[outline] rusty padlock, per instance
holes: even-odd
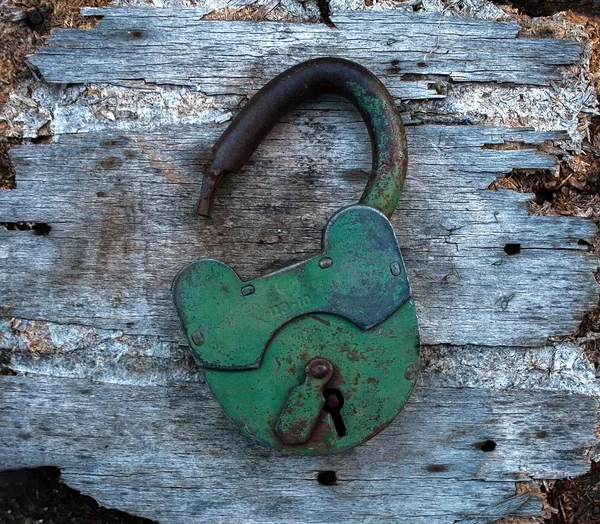
[[[213,160],[204,177],[196,213],[209,217],[216,187],[224,175],[238,172],[282,115],[310,96],[331,92],[346,98],[358,109],[368,128],[372,145],[373,171],[358,204],[343,208],[333,215],[324,229],[321,254],[251,281],[242,281],[231,267],[217,260],[206,258],[189,264],[178,274],[173,285],[174,303],[196,361],[204,369],[206,381],[225,413],[245,434],[266,445],[299,454],[327,454],[353,447],[373,437],[392,421],[404,405],[414,385],[418,367],[419,340],[416,313],[406,272],[393,228],[388,220],[399,201],[407,166],[407,149],[404,127],[392,97],[380,81],[363,66],[338,58],[320,58],[298,64],[270,81],[242,109],[213,147]]]

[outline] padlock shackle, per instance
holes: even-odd
[[[317,58],[296,65],[277,76],[256,93],[236,116],[213,147],[213,162],[207,170],[203,179],[200,196],[196,208],[196,213],[202,216],[210,216],[215,190],[225,174],[239,172],[262,141],[282,116],[308,98],[320,94],[337,94],[351,102],[360,113],[368,129],[372,146],[372,172],[359,203],[376,208],[389,218],[397,206],[406,174],[407,162],[407,150],[405,130],[398,110],[392,97],[379,79],[365,68],[353,62],[339,58]]]

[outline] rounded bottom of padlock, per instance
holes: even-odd
[[[225,413],[243,433],[264,445],[291,453],[305,455],[332,454],[354,447],[372,438],[390,424],[406,403],[416,380],[419,354],[419,336],[414,305],[411,298],[382,323],[368,330],[362,330],[350,321],[332,314],[310,314],[295,319],[283,326],[270,341],[260,367],[256,369],[231,371],[205,370],[206,381]],[[334,373],[322,379],[311,375],[309,365],[320,360],[331,364]]]

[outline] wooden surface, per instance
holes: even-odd
[[[131,80],[181,85],[199,85],[203,92],[210,95],[240,93],[259,88],[270,78],[288,67],[290,63],[318,56],[340,56],[368,64],[371,71],[382,79],[397,78],[385,84],[394,96],[404,98],[432,98],[437,94],[435,88],[427,87],[426,77],[405,84],[404,75],[444,75],[455,81],[495,81],[545,85],[560,78],[559,65],[572,64],[578,60],[582,47],[577,42],[516,38],[520,27],[514,22],[491,23],[472,19],[450,19],[431,14],[412,14],[400,12],[336,12],[332,18],[336,29],[320,24],[262,23],[259,38],[249,22],[200,21],[207,9],[116,10],[87,8],[83,13],[104,18],[94,30],[83,33],[71,30],[56,30],[47,43],[30,61],[49,82],[121,82]]]
[[[483,389],[421,388],[413,393],[401,416],[377,438],[349,452],[333,457],[286,457],[251,442],[236,431],[201,385],[135,388],[70,379],[6,377],[3,384],[3,415],[20,422],[13,432],[3,431],[3,447],[13,467],[28,467],[41,463],[62,465],[64,482],[104,499],[119,500],[118,507],[171,522],[339,522],[349,520],[376,522],[387,519],[409,522],[435,523],[463,521],[483,522],[503,516],[507,506],[516,514],[540,513],[539,499],[514,498],[513,480],[548,478],[586,471],[588,466],[583,450],[591,443],[597,404],[593,397],[529,391],[498,392]],[[335,470],[339,482],[334,486],[321,486],[315,478],[319,471]],[[490,439],[498,445],[493,452],[482,451],[481,444]],[[586,425],[577,420],[565,420],[565,412],[577,411]],[[493,501],[509,500],[498,510]]]
[[[254,157],[253,165],[221,186],[212,220],[201,220],[192,213],[201,180],[200,168],[224,125],[166,130],[156,134],[91,134],[64,136],[54,145],[14,148],[11,157],[19,173],[17,189],[3,195],[3,221],[49,223],[53,229],[49,236],[34,236],[25,232],[1,231],[7,276],[2,303],[13,316],[121,329],[130,334],[158,335],[184,342],[170,297],[170,285],[177,272],[188,262],[200,256],[220,257],[247,278],[318,251],[321,229],[334,210],[357,200],[365,184],[365,175],[346,175],[353,170],[370,168],[370,146],[360,118],[351,111],[331,113],[303,111],[286,126],[284,122]],[[586,253],[579,240],[590,240],[596,230],[590,220],[527,216],[528,195],[484,190],[497,176],[516,168],[552,168],[556,160],[531,148],[514,151],[482,150],[482,145],[510,141],[537,142],[562,136],[518,130],[443,126],[409,127],[410,166],[405,195],[394,219],[417,306],[424,344],[540,345],[549,336],[572,332],[597,298],[592,272],[598,261]],[[522,252],[510,258],[504,253],[506,243],[520,243]],[[28,285],[34,271],[36,286]]]
[[[599,296],[592,274],[599,264],[584,246],[597,231],[586,219],[529,215],[527,195],[487,189],[491,182],[515,169],[555,169],[552,144],[570,140],[565,131],[457,125],[414,125],[408,128],[410,163],[406,192],[393,219],[415,296],[424,345],[421,384],[393,425],[366,445],[339,456],[315,459],[282,457],[243,439],[219,411],[185,349],[169,295],[170,282],[182,265],[201,256],[221,258],[247,279],[318,251],[321,228],[334,210],[358,199],[370,164],[368,138],[358,115],[345,103],[322,97],[288,116],[277,126],[243,172],[226,180],[219,191],[212,220],[198,219],[192,211],[211,146],[226,124],[173,125],[147,131],[118,113],[112,130],[55,135],[53,143],[12,148],[11,157],[17,172],[17,189],[0,194],[0,223],[49,223],[50,235],[36,236],[30,231],[0,231],[0,306],[6,319],[0,323],[0,348],[19,377],[1,377],[0,468],[57,465],[67,483],[105,504],[165,522],[339,522],[356,519],[430,523],[489,522],[504,515],[539,515],[542,502],[527,495],[515,496],[515,481],[572,476],[586,472],[595,444],[597,389],[593,368],[576,344],[556,346],[547,339],[571,334]],[[322,25],[201,21],[206,10],[102,10],[103,19],[93,31],[58,31],[31,61],[49,82],[107,82],[145,90],[143,81],[174,84],[207,94],[208,104],[255,90],[275,74],[301,59],[330,53],[357,60],[375,72],[403,104],[410,123],[410,99],[444,98],[457,82],[495,82],[552,90],[554,83],[579,63],[581,46],[575,42],[516,38],[516,24],[398,13],[335,13],[336,30]],[[336,486],[320,486],[315,477],[322,470],[335,470],[339,480]],[[520,243],[521,251],[512,257],[503,252],[507,243]],[[477,444],[489,439],[497,443],[495,451],[483,452]]]

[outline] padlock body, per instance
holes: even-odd
[[[419,355],[419,337],[413,301],[409,299],[385,321],[369,330],[362,330],[350,321],[332,314],[310,314],[294,319],[279,330],[270,342],[259,369],[239,371],[222,371],[206,370],[206,381],[224,411],[243,433],[265,445],[293,453],[306,455],[335,453],[353,447],[375,436],[392,421],[407,401],[415,381]],[[323,358],[332,363],[335,373],[325,388],[339,391],[343,396],[344,403],[340,413],[347,433],[343,436],[339,435],[331,415],[322,409],[309,441],[300,445],[286,445],[275,431],[278,418],[290,390],[303,382],[307,363],[316,358]]]
[[[393,227],[382,213],[371,207],[356,205],[338,211],[323,230],[323,250],[319,255],[250,281],[243,281],[227,264],[211,259],[202,259],[184,268],[175,280],[173,288],[174,301],[195,358],[205,370],[206,381],[227,416],[247,435],[268,446],[299,454],[328,454],[348,449],[373,437],[391,422],[405,404],[415,381],[418,367],[419,338],[416,313],[407,276]],[[333,371],[326,380],[311,378],[308,368],[316,361],[324,361]],[[330,391],[338,402],[337,410],[325,409],[324,401]]]

